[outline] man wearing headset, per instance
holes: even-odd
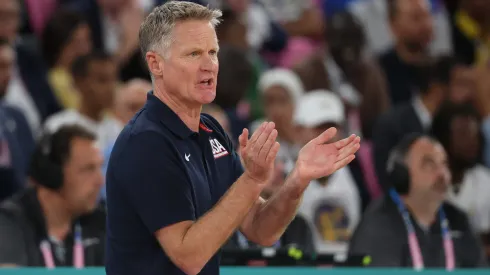
[[[367,209],[363,218],[350,241],[349,255],[364,255],[369,258],[371,266],[384,267],[412,267],[416,269],[431,268],[447,268],[445,269],[480,267],[486,265],[485,257],[481,246],[470,227],[466,215],[460,210],[444,201],[451,181],[451,175],[448,168],[446,153],[439,142],[428,136],[420,134],[409,134],[392,150],[388,163],[387,171],[392,187],[380,200],[376,201]]]
[[[44,266],[48,268],[54,268],[58,266],[72,266],[78,268],[86,266],[103,266],[104,256],[105,214],[97,205],[97,200],[100,188],[103,183],[103,176],[101,170],[103,161],[101,153],[95,145],[96,139],[95,135],[77,126],[64,126],[49,136],[44,136],[38,144],[31,163],[29,174],[31,182],[29,187],[0,204],[0,266]]]

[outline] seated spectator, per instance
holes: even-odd
[[[30,170],[30,179],[33,185],[0,204],[0,265],[15,266],[44,266],[48,268],[53,268],[57,266],[72,266],[79,268],[86,266],[104,266],[105,213],[97,207],[97,196],[103,181],[101,170],[102,160],[101,152],[95,145],[95,136],[84,129],[76,126],[68,126],[61,128],[56,132],[41,139],[34,154]]]
[[[426,83],[412,101],[396,106],[388,112],[382,115],[378,120],[373,131],[373,157],[375,161],[376,172],[380,183],[385,191],[389,185],[386,178],[386,162],[388,158],[390,150],[407,134],[413,132],[425,132],[430,129],[433,117],[443,102],[450,99],[459,99],[459,96],[451,96],[457,94],[465,94],[471,86],[472,78],[468,79],[467,75],[461,73],[460,67],[464,69],[465,65],[459,63],[456,59],[449,57],[441,57],[432,64],[430,69],[423,74],[427,77]]]
[[[326,44],[325,48],[296,66],[295,70],[302,80],[306,90],[325,89],[335,92],[340,96],[346,105],[348,116],[348,132],[362,132],[363,140],[369,140],[371,136],[371,130],[375,120],[382,113],[389,108],[389,100],[386,87],[386,81],[380,68],[376,61],[364,56],[365,39],[362,27],[351,14],[346,12],[337,14],[327,20],[328,27],[324,38]]]
[[[57,11],[54,15],[47,23],[42,34],[42,49],[44,58],[49,68],[49,81],[52,88],[59,103],[65,108],[78,108],[79,102],[79,94],[75,87],[71,71],[72,63],[79,57],[89,54],[92,50],[92,44],[89,27],[85,20],[77,13],[68,11]]]
[[[115,141],[120,132],[123,128],[139,110],[143,108],[147,98],[147,93],[152,90],[152,83],[143,79],[132,79],[120,87],[115,94],[114,101],[111,111],[111,116],[107,119],[114,124],[112,127],[107,127],[113,130],[112,134],[107,132],[106,136],[109,143]]]
[[[429,46],[433,38],[433,20],[430,10],[430,3],[426,0],[391,0],[387,2],[388,4],[388,12],[389,22],[394,38],[394,46],[379,56],[379,62],[387,78],[389,96],[392,104],[396,105],[410,101],[414,95],[418,94],[423,89],[424,83],[424,71],[430,58]]]
[[[6,102],[19,108],[25,116],[31,128],[32,134],[36,135],[39,131],[43,122],[47,117],[60,110],[60,106],[57,101],[48,83],[47,72],[41,57],[26,41],[19,37],[18,32],[20,21],[20,1],[16,0],[2,0],[0,3],[1,24],[0,22],[0,37],[6,38],[15,48],[15,59],[11,77],[5,98]]]
[[[405,137],[393,150],[387,168],[392,188],[379,200],[374,202],[365,213],[350,242],[349,255],[368,255],[371,260],[370,267],[412,267],[418,270],[425,268],[445,268],[449,270],[456,268],[473,268],[485,266],[486,262],[482,248],[469,223],[467,216],[457,208],[445,202],[451,179],[446,153],[440,143],[426,136],[417,134],[412,134]]]
[[[117,80],[117,73],[115,64],[110,56],[102,52],[94,52],[90,54],[79,58],[73,64],[72,72],[76,87],[80,94],[80,106],[76,109],[68,109],[58,113],[48,118],[44,126],[46,131],[53,132],[64,125],[71,124],[79,124],[97,134],[98,141],[101,148],[105,148],[113,142],[113,129],[114,125],[106,114],[107,110],[112,106]]]
[[[282,145],[276,158],[278,162],[283,163],[287,172],[291,171],[294,165],[300,147],[296,146],[297,134],[293,126],[293,117],[296,105],[301,97],[304,93],[303,85],[297,75],[290,70],[277,68],[267,71],[262,75],[259,81],[258,88],[261,93],[261,97],[264,108],[265,115],[265,119],[274,122],[278,133],[277,141]],[[252,133],[259,121],[251,126]]]
[[[327,178],[321,178],[310,183],[305,192],[301,203],[299,207],[298,214],[306,220],[313,236],[313,241],[316,252],[323,253],[345,253],[351,234],[357,225],[361,217],[361,200],[357,185],[349,167],[348,166],[337,171]],[[340,99],[334,93],[324,90],[316,90],[305,94],[299,102],[294,115],[294,122],[298,130],[301,147],[331,127],[335,127],[338,135],[329,142],[335,142],[343,138],[344,134],[342,125],[345,121],[344,107]]]
[[[397,0],[373,0],[361,1],[356,0],[349,2],[348,10],[352,12],[361,22],[364,27],[367,38],[367,49],[368,54],[378,55],[384,52],[393,46],[394,40],[390,29],[390,25],[388,21],[389,8],[393,7],[390,2],[399,1]],[[430,44],[430,50],[431,54],[436,55],[451,54],[453,49],[451,38],[451,30],[449,16],[449,8],[445,4],[446,0],[429,0],[433,20],[434,32],[434,37]],[[324,7],[334,5],[339,1],[334,1],[324,0]]]
[[[146,65],[142,62],[142,58],[138,46],[138,41],[139,27],[143,21],[145,10],[145,4],[141,1],[124,0],[114,1],[88,0],[74,0],[69,6],[84,15],[91,29],[92,39],[95,49],[111,54],[114,58],[120,73],[121,80],[126,81],[135,78],[142,78],[150,80]]]
[[[21,111],[14,107],[6,105],[4,99],[11,76],[15,57],[14,49],[7,40],[0,39],[0,184],[0,201],[10,196],[16,191],[24,187],[25,179],[31,154],[34,149],[34,142],[32,133],[27,121]]]
[[[104,124],[104,134],[107,146],[102,148],[104,155],[104,163],[103,170],[105,176],[111,152],[114,144],[117,138],[124,127],[131,119],[145,104],[148,92],[152,89],[152,84],[146,80],[140,79],[133,79],[123,86],[117,91],[112,109],[112,113],[110,117],[108,117]],[[101,191],[100,198],[104,202],[106,198],[106,191],[104,186]]]
[[[452,186],[449,193],[449,200],[466,212],[474,229],[481,235],[483,241],[490,252],[490,170],[486,167],[479,164],[485,144],[482,144],[482,140],[481,122],[479,115],[473,106],[469,104],[446,104],[438,113],[435,117],[432,126],[432,133],[434,137],[438,139],[444,147],[447,153],[449,166],[452,174]]]

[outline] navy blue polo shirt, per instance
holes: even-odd
[[[230,139],[216,120],[207,114],[201,114],[199,132],[194,132],[187,127],[173,111],[150,92],[145,105],[126,126],[115,143],[109,162],[106,179],[108,216],[107,221],[106,271],[108,275],[162,275],[170,275],[185,274],[173,264],[160,245],[154,234],[158,229],[183,221],[191,220],[196,221],[215,205],[228,189],[241,175],[243,171],[238,155],[234,150]],[[205,265],[200,274],[219,275],[219,252]]]

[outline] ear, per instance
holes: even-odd
[[[149,69],[151,73],[152,74],[156,76],[164,75],[163,74],[163,64],[162,59],[157,53],[150,51],[148,53],[147,51],[145,58]]]

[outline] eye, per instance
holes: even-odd
[[[209,54],[215,56],[213,55],[217,55],[217,51],[215,50],[211,50],[209,53]]]
[[[195,57],[199,56],[200,53],[197,51],[193,51],[195,52],[190,53],[190,56]]]

